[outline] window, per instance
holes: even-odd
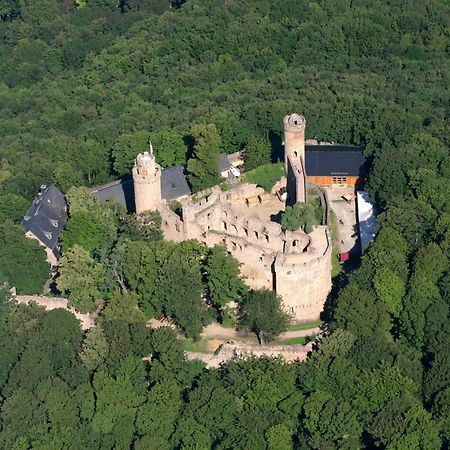
[[[346,184],[347,182],[347,177],[343,176],[335,176],[337,177],[332,177],[332,183],[335,184],[341,185],[342,184]]]

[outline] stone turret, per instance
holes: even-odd
[[[160,209],[162,200],[161,191],[161,168],[156,162],[152,147],[150,143],[150,151],[138,154],[135,160],[135,164],[132,170],[134,189],[136,213],[140,214],[140,213],[151,210],[156,210]]]
[[[301,158],[304,163],[305,159],[305,135],[306,121],[304,117],[295,113],[284,116],[284,136],[285,158],[285,163],[288,156],[293,159],[297,159]]]
[[[297,202],[306,202],[306,184],[305,161],[305,135],[306,121],[304,117],[298,114],[294,113],[285,116],[283,121],[284,125],[285,166],[287,177],[288,203],[293,204]]]

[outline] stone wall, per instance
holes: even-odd
[[[326,299],[331,289],[331,254],[332,246],[327,227],[318,227],[314,232],[322,232],[326,240],[325,247],[317,248],[311,251],[309,257],[304,257],[304,255],[287,255],[279,254],[275,261],[276,285],[276,291],[282,298],[286,309],[293,317],[294,321],[307,321],[319,318]]]
[[[196,239],[209,246],[225,245],[227,249],[241,264],[241,272],[249,286],[255,289],[262,288],[275,289],[282,298],[286,309],[292,314],[293,320],[298,321],[318,319],[324,303],[331,288],[331,246],[326,225],[317,227],[308,235],[301,231],[283,231],[280,224],[240,215],[233,210],[233,205],[244,205],[246,198],[263,193],[261,189],[252,184],[243,184],[224,192],[215,188],[199,193],[196,201],[190,198],[183,202],[182,213],[183,219],[166,207],[161,209],[162,229],[166,239],[178,242],[188,239]]]
[[[308,352],[312,351],[313,343],[305,345],[292,345],[288,346],[278,345],[266,345],[232,344],[224,344],[216,354],[208,354],[193,352],[186,352],[187,358],[191,360],[195,359],[203,361],[208,368],[217,368],[222,364],[235,359],[244,359],[252,356],[257,357],[267,356],[270,357],[280,357],[288,363],[306,360]]]

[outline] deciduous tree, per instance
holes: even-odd
[[[280,297],[272,290],[263,289],[261,290],[252,290],[241,301],[239,307],[239,324],[243,327],[255,333],[262,344],[273,339],[282,332],[286,330],[289,322],[290,316],[283,310]]]

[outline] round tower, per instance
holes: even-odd
[[[296,159],[300,157],[304,163],[305,159],[305,132],[306,122],[305,118],[301,115],[295,113],[285,116],[283,120],[284,124],[284,137],[285,159],[285,164],[287,164],[287,158]]]
[[[150,143],[150,152],[141,153],[136,157],[134,166],[132,171],[134,190],[136,213],[139,214],[146,211],[159,209],[161,204],[161,168],[156,162],[153,150]]]

